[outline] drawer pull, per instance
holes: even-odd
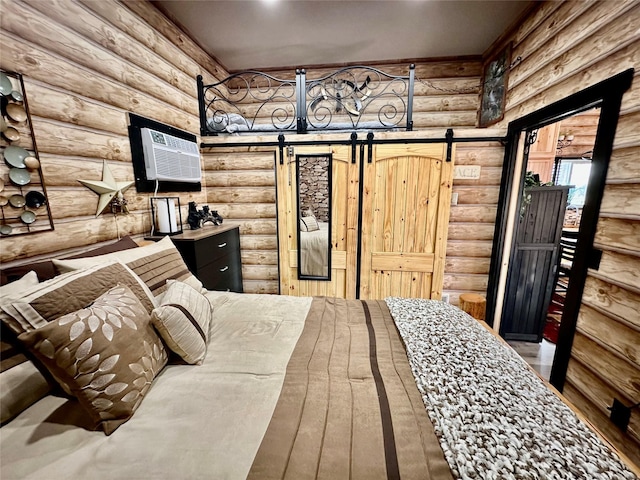
[[[218,245],[219,248],[222,248],[226,247],[227,243],[226,242]]]
[[[228,270],[229,268],[229,266],[226,266],[218,271],[223,272],[224,272]]]

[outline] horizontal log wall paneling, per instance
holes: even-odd
[[[628,433],[622,433],[610,422],[608,409],[615,397],[629,405],[640,402],[640,366],[637,347],[640,343],[640,202],[640,128],[640,29],[640,3],[633,0],[623,0],[614,2],[544,2],[523,21],[509,41],[513,41],[513,57],[522,56],[522,61],[510,72],[505,117],[495,128],[505,128],[509,122],[593,85],[629,68],[635,68],[635,78],[629,91],[624,95],[594,245],[604,252],[599,270],[589,270],[582,301],[564,393],[615,446],[640,467],[640,442],[638,412],[634,411]],[[574,120],[567,119],[562,124],[568,126]],[[496,45],[493,51],[498,51],[502,45]]]
[[[34,0],[7,0],[2,2],[2,14],[0,18],[1,68],[24,74],[24,82],[56,231],[1,240],[0,261],[4,264],[20,261],[32,256],[53,255],[127,235],[141,236],[150,231],[149,194],[138,194],[133,186],[125,194],[131,214],[115,218],[110,213],[94,218],[98,196],[81,185],[76,179],[101,180],[103,160],[107,160],[116,180],[124,181],[134,180],[127,126],[129,111],[198,135],[199,129],[198,108],[195,75],[201,74],[210,81],[228,75],[214,60],[147,2],[56,0],[45,2]],[[199,203],[206,199],[206,182],[210,179],[205,175],[203,192],[179,193],[185,219],[187,202],[193,199]]]
[[[216,210],[226,221],[240,224],[244,292],[249,293],[258,293],[273,294],[279,292],[276,207],[275,154],[273,149],[266,149],[259,151],[249,148],[223,149],[218,148],[212,149],[204,148],[202,152],[205,179],[207,179],[207,202],[212,210]]]
[[[458,195],[457,204],[451,207],[443,292],[450,295],[449,302],[457,306],[460,294],[469,292],[486,295],[492,246],[493,232],[496,216],[504,150],[500,143],[483,142],[457,144],[455,166],[480,166],[480,179],[453,179],[453,193]]]

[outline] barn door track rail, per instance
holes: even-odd
[[[287,140],[282,133],[278,135],[277,141],[235,142],[208,143],[204,142],[200,143],[201,148],[226,148],[249,147],[279,147],[279,163],[284,165],[284,151],[286,147],[295,146],[347,145],[352,147],[352,163],[355,163],[357,146],[367,146],[367,162],[372,163],[372,146],[387,144],[414,144],[447,143],[447,152],[446,161],[450,162],[452,158],[452,143],[499,142],[504,144],[506,137],[455,137],[453,129],[447,129],[445,136],[438,138],[380,138],[376,139],[373,132],[368,132],[365,138],[358,138],[358,133],[353,131],[348,139],[340,140]]]

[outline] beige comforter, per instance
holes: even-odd
[[[280,394],[287,363],[302,330],[311,299],[283,296],[212,293],[207,294],[215,300],[214,322],[206,359],[201,366],[169,365],[161,372],[133,418],[110,436],[84,429],[78,405],[71,401],[50,395],[38,402],[0,430],[0,476],[1,480],[24,479],[241,479],[247,476]]]
[[[133,418],[110,436],[83,428],[83,418],[76,402],[49,395],[0,429],[0,479],[226,479],[261,478],[396,478],[450,478],[450,473],[414,383],[402,345],[384,302],[333,300],[281,296],[210,293],[215,305],[210,344],[203,366],[169,365],[161,372]]]

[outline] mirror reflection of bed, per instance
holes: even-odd
[[[300,279],[330,280],[330,244],[331,232],[330,223],[331,201],[331,156],[327,154],[317,155],[297,155],[296,160],[297,165],[296,174],[298,197],[298,214],[299,224],[298,247],[298,274]]]
[[[319,222],[313,217],[302,217],[300,223],[300,260],[299,267],[301,275],[317,277],[328,277],[329,272],[328,257],[329,248],[328,244],[329,224],[326,222]]]

